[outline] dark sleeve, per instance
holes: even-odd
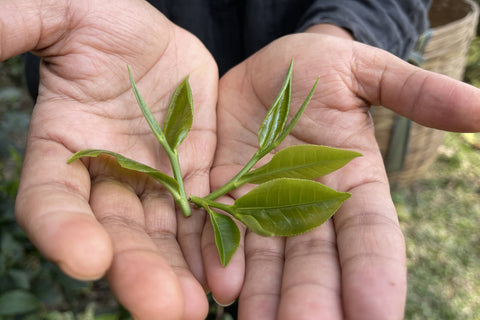
[[[419,35],[428,28],[428,11],[431,0],[365,0],[361,1],[345,0],[316,0],[304,14],[298,26],[298,31],[302,31],[314,24],[325,23],[333,24],[349,30],[357,41],[380,48],[384,49],[404,59],[408,58]]]
[[[156,8],[176,24],[195,34],[214,56],[219,68],[220,75],[249,56],[279,37],[304,30],[309,26],[320,23],[330,23],[350,30],[357,40],[389,51],[406,60],[413,47],[418,35],[427,28],[427,11],[430,0],[195,0],[147,0]],[[39,58],[27,52],[25,60],[28,85],[33,96],[37,96]]]

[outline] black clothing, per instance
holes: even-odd
[[[216,60],[222,74],[275,39],[287,34],[302,31],[313,24],[328,23],[348,29],[357,41],[387,50],[403,59],[407,59],[420,33],[424,32],[428,25],[428,10],[431,0],[268,0],[150,0],[149,2],[176,24],[195,34],[210,51]]]
[[[426,30],[428,23],[428,10],[431,0],[261,0],[150,0],[148,1],[173,22],[196,35],[210,51],[216,60],[221,75],[275,39],[284,35],[302,31],[314,24],[329,23],[342,27],[350,31],[356,40],[388,51],[404,59],[408,57],[414,46],[419,34]],[[39,59],[28,53],[25,57],[27,82],[34,97],[38,94],[38,69]]]

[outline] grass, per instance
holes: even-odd
[[[464,135],[448,133],[437,160],[423,178],[404,190],[392,192],[395,201],[402,229],[406,238],[408,270],[408,291],[406,313],[406,319],[480,319],[480,241],[479,225],[480,217],[480,151],[466,140]]]
[[[429,319],[455,320],[460,319],[480,320],[480,135],[448,133],[437,160],[424,176],[409,187],[392,192],[407,245],[408,281],[408,291],[406,313],[406,320]],[[78,282],[63,276],[55,266],[43,259],[14,224],[13,215],[13,205],[31,104],[25,97],[26,93],[21,75],[21,60],[17,57],[0,64],[0,301],[8,292],[19,291],[29,294],[26,301],[40,303],[28,316],[3,315],[0,309],[0,320],[20,319],[97,320],[112,320],[129,319],[128,314],[118,306],[108,290],[108,285],[102,281],[90,283]],[[480,87],[480,39],[475,39],[470,52],[466,80]],[[215,318],[216,306],[212,303],[211,319]]]

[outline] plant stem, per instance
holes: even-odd
[[[224,185],[203,198],[209,200],[214,200],[227,193],[237,188],[245,183],[244,180],[242,183],[241,179],[245,174],[249,172],[252,168],[266,153],[262,150],[259,149],[252,157],[246,165],[228,182]]]
[[[190,196],[190,201],[196,205],[203,208],[212,207],[223,210],[224,211],[230,213],[231,213],[232,206],[228,205],[204,198],[202,198],[194,196]]]
[[[172,150],[168,147],[167,153],[169,157],[171,164],[174,176],[179,186],[180,198],[176,201],[183,213],[186,217],[190,216],[192,213],[191,209],[185,190],[184,186],[183,179],[180,167],[178,153],[176,149]]]
[[[175,197],[176,204],[178,204],[185,217],[191,216],[192,212],[185,190],[180,166],[179,161],[178,152],[176,148],[172,149],[166,140],[165,136],[161,130],[153,130],[154,133],[157,139],[164,149],[170,161],[174,177],[178,184],[179,190],[179,197]]]

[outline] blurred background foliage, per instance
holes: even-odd
[[[31,320],[43,319],[48,320],[100,320],[129,319],[128,313],[119,306],[108,290],[108,286],[105,281],[87,282],[77,281],[66,276],[52,263],[43,258],[16,224],[14,217],[14,205],[24,151],[27,130],[33,103],[26,90],[21,56],[18,56],[0,63],[0,320],[26,319]]]
[[[480,319],[480,134],[448,133],[440,149],[438,158],[428,172],[411,186],[392,192],[407,245],[408,287],[406,319]],[[0,63],[0,320],[35,319],[56,320],[117,320],[130,319],[129,315],[117,302],[111,294],[106,281],[83,282],[66,277],[54,264],[42,258],[14,221],[14,204],[24,150],[26,133],[33,104],[26,91],[21,56]],[[480,88],[480,36],[473,41],[464,80]],[[212,302],[209,319],[233,319],[233,316]]]

